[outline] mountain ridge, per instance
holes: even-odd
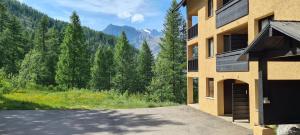
[[[29,6],[16,0],[0,0],[0,3],[4,5],[9,13],[14,16],[20,21],[22,25],[26,30],[26,31],[30,31],[33,32],[36,28],[39,23],[39,22],[43,17],[47,17],[49,21],[49,28],[54,28],[59,31],[60,35],[63,35],[65,29],[69,23],[49,17],[47,14],[40,12],[40,11]],[[111,35],[106,34],[100,31],[95,30],[85,26],[82,26],[83,30],[86,40],[86,44],[87,44],[90,51],[94,53],[99,45],[108,45],[112,46],[116,44],[116,37]]]
[[[139,49],[144,40],[146,40],[147,41],[152,52],[155,56],[157,55],[160,49],[159,42],[160,44],[160,38],[162,37],[162,33],[157,30],[153,29],[149,29],[145,28],[146,29],[140,29],[140,30],[130,26],[125,25],[121,26],[112,24],[109,24],[106,28],[102,30],[103,33],[115,36],[120,36],[120,34],[124,31],[126,34],[129,41],[134,47]]]

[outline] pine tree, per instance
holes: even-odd
[[[123,31],[121,35],[119,38],[115,47],[114,53],[114,57],[115,75],[113,79],[114,87],[114,88],[121,91],[122,92],[128,91],[129,92],[135,92],[136,90],[136,82],[135,61],[135,55],[134,48],[131,46],[130,45],[124,32]]]
[[[4,30],[1,35],[0,44],[1,48],[3,48],[4,49],[2,53],[3,53],[2,61],[1,63],[3,64],[2,67],[7,74],[12,74],[14,75],[18,73],[20,63],[24,56],[23,34],[22,36],[23,31],[22,27],[20,23],[15,16],[10,16],[5,27],[4,26]]]
[[[158,56],[157,61],[154,68],[154,77],[149,88],[151,95],[151,99],[159,101],[173,101],[181,103],[185,101],[186,81],[184,72],[186,63],[185,50],[185,37],[179,32],[185,27],[184,22],[182,17],[179,11],[174,11],[177,4],[176,0],[173,0],[171,8],[168,11],[165,19],[164,30],[163,29],[164,36],[160,45],[161,47],[161,51]]]
[[[8,21],[8,16],[7,11],[5,7],[5,6],[0,3],[0,33],[4,31],[4,30],[7,25]]]
[[[46,34],[47,39],[46,42],[46,47],[47,51],[46,53],[47,57],[46,63],[49,73],[47,78],[48,82],[48,84],[52,84],[53,85],[55,84],[55,80],[56,70],[58,60],[59,52],[59,47],[60,43],[59,39],[59,35],[58,31],[53,28],[51,28]]]
[[[35,45],[33,49],[26,56],[22,63],[21,68],[19,75],[19,80],[21,85],[24,85],[30,82],[37,84],[43,85],[47,85],[51,84],[50,79],[49,79],[51,75],[49,68],[47,64],[49,59],[48,58],[46,46],[46,42],[47,38],[46,39],[46,34],[48,30],[48,21],[46,17],[44,17],[39,24],[38,28],[35,34],[34,45]]]
[[[138,77],[139,83],[139,90],[140,92],[144,92],[146,87],[149,86],[150,83],[152,79],[153,74],[152,69],[153,64],[154,66],[154,58],[149,47],[145,39],[144,43],[143,43],[137,59],[137,71],[139,78]]]
[[[56,80],[59,85],[70,88],[72,87],[76,87],[81,88],[85,87],[89,78],[89,57],[87,51],[87,47],[85,43],[83,32],[80,22],[79,17],[74,11],[71,17],[71,24],[69,24],[65,31],[65,34],[63,42],[61,45],[61,51],[59,56],[59,60],[56,75]]]
[[[3,68],[4,64],[5,52],[5,45],[3,41],[4,34],[3,32],[5,27],[6,27],[8,19],[7,18],[7,14],[6,9],[0,2],[0,58],[1,56],[0,63],[0,68]]]
[[[112,51],[110,47],[99,46],[96,53],[94,58],[94,62],[91,71],[91,80],[90,85],[92,89],[103,90],[109,90],[111,87],[111,81],[113,73],[113,55]]]

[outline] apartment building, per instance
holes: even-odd
[[[178,8],[185,6],[186,12],[188,29],[187,54],[188,61],[187,86],[187,103],[199,105],[200,110],[216,116],[231,116],[233,121],[248,120],[255,135],[264,134],[273,134],[272,130],[267,125],[290,124],[300,123],[300,0],[183,0],[179,3]]]

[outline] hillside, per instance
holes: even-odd
[[[39,20],[44,16],[47,16],[49,19],[49,24],[48,28],[53,27],[63,34],[63,31],[65,27],[66,27],[68,23],[48,17],[47,15],[36,10],[30,7],[15,0],[0,0],[0,4],[1,2],[7,9],[9,13],[17,17],[23,26],[27,30],[31,32],[35,29],[37,25]],[[108,45],[114,45],[116,41],[114,36],[108,35],[101,32],[90,29],[91,28],[84,27],[83,29],[86,38],[86,42],[92,52],[94,52],[96,47],[101,44]]]
[[[150,48],[154,55],[157,55],[160,49],[159,44],[162,33],[156,30],[152,30],[148,29],[138,30],[132,27],[128,26],[119,26],[110,24],[102,31],[105,33],[110,35],[119,36],[123,30],[126,34],[130,43],[136,47],[134,48],[140,48],[140,46],[143,42],[145,40],[147,41],[150,47]]]

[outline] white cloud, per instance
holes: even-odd
[[[131,22],[139,22],[144,21],[145,16],[152,16],[155,11],[151,11],[154,10],[147,5],[150,5],[145,2],[149,0],[75,0],[77,1],[71,0],[56,0],[56,2],[62,6],[74,9],[75,10],[80,10],[89,12],[100,13],[104,14],[113,15],[121,19],[129,19],[130,17]]]
[[[117,15],[119,18],[124,19],[130,18],[132,16],[131,13],[124,11],[126,12],[122,12]]]
[[[135,23],[133,22],[140,22],[144,21],[144,16],[141,14],[136,14],[132,16],[131,21],[131,22]]]

